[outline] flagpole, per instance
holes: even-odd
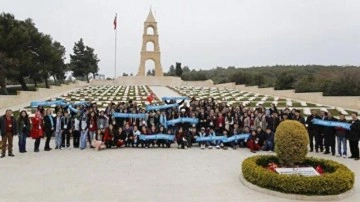
[[[114,76],[114,80],[116,80],[117,70],[116,72],[117,58],[117,14],[116,12],[115,18],[116,22],[115,29],[115,56],[114,67],[114,71],[115,75]]]

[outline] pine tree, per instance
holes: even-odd
[[[96,54],[94,54],[94,49],[88,46],[87,45],[86,47],[81,37],[81,39],[77,42],[76,42],[73,49],[74,53],[73,55],[70,55],[70,63],[71,69],[73,72],[73,76],[78,77],[84,77],[89,83],[89,73],[93,74],[93,78],[99,69],[98,67],[98,63],[99,61]]]

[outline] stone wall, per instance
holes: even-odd
[[[137,85],[147,85],[174,86],[189,86],[202,87],[202,86],[206,87],[210,87],[214,85],[212,80],[200,81],[182,81],[180,77],[174,77],[168,76],[164,77],[144,76],[127,76],[123,77],[118,77],[115,81],[113,80],[95,80],[91,81],[91,85],[128,85],[132,86]]]
[[[177,77],[164,77],[144,76],[124,76],[126,77],[120,76],[122,77],[118,77],[115,81],[113,80],[105,80],[99,81],[101,80],[95,80],[91,82],[91,85],[128,85],[132,86],[137,85],[151,85],[172,86],[180,86],[182,82],[181,78]]]
[[[299,100],[316,104],[319,103],[326,105],[341,107],[347,109],[360,110],[360,96],[323,96],[323,92],[303,93],[295,93],[295,90],[276,90],[273,88],[260,88],[257,86],[235,85],[235,83],[228,83],[224,84],[214,85],[217,87],[223,87],[242,90],[245,91],[273,96],[287,98],[295,100]]]
[[[183,86],[187,86],[202,87],[210,87],[214,86],[214,84],[212,80],[207,80],[203,81],[182,81],[181,85]]]
[[[18,95],[0,95],[0,113],[6,109],[10,109],[17,110],[24,107],[29,105],[31,101],[43,101],[52,97],[58,96],[62,94],[73,90],[82,87],[89,85],[83,82],[78,82],[71,84],[67,85],[55,86],[50,86],[50,88],[49,89],[45,88],[39,88],[35,91],[18,91]]]

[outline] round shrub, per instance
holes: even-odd
[[[289,166],[293,167],[294,165],[301,164],[305,159],[308,151],[307,147],[309,140],[308,133],[304,125],[297,121],[289,120],[282,122],[278,127],[276,131],[274,140],[275,142],[275,151],[279,159],[280,163],[285,166]]]
[[[279,159],[275,156],[271,155],[259,155],[245,159],[242,164],[242,172],[245,179],[251,183],[261,187],[276,191],[287,193],[307,195],[334,195],[346,192],[352,188],[354,183],[354,173],[345,166],[334,161],[322,159],[310,158],[306,158],[303,163],[310,166],[315,166],[319,165],[324,168],[325,174],[318,176],[283,175],[272,172],[265,168],[271,162],[279,163]]]

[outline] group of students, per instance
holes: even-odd
[[[311,119],[316,118],[327,120],[335,120],[330,113],[321,112],[319,117],[314,109],[311,116],[305,121],[299,110],[286,108],[279,111],[274,104],[268,109],[261,105],[255,108],[249,108],[241,105],[232,107],[220,102],[216,102],[212,99],[205,99],[199,100],[192,98],[187,105],[182,100],[179,104],[174,100],[164,104],[176,104],[180,106],[159,110],[148,111],[132,101],[116,103],[110,103],[104,111],[99,111],[97,105],[90,100],[88,105],[79,105],[75,111],[68,111],[68,107],[59,105],[53,109],[45,109],[41,106],[38,107],[34,117],[29,118],[26,111],[22,111],[16,120],[12,115],[12,110],[7,110],[5,115],[1,117],[0,122],[2,141],[2,151],[1,158],[5,157],[7,147],[9,156],[14,156],[12,149],[13,135],[19,135],[19,149],[20,153],[26,152],[26,137],[35,138],[34,151],[39,152],[41,139],[45,138],[44,151],[51,151],[50,141],[53,136],[55,140],[55,148],[60,150],[70,148],[70,140],[72,136],[74,148],[86,149],[88,142],[90,147],[98,150],[106,148],[135,147],[141,147],[145,148],[154,147],[170,148],[172,143],[176,143],[179,149],[190,148],[197,143],[201,149],[226,148],[248,147],[254,153],[259,150],[273,151],[275,146],[274,141],[274,135],[280,122],[290,119],[298,121],[306,125],[309,132],[310,142],[310,151],[313,151],[315,137],[315,151],[322,151],[325,146],[325,155],[331,151],[335,155],[335,136],[338,136],[338,151],[340,156],[347,156],[346,145],[349,139],[352,158],[359,159],[359,152],[358,143],[360,135],[360,123],[356,113],[352,114],[351,130],[347,131],[341,128],[328,127],[313,125]],[[220,140],[197,142],[196,137],[217,136],[231,137],[240,134],[250,134],[249,139],[224,142]],[[139,138],[142,135],[154,135],[156,134],[166,134],[174,136],[173,140],[151,140]],[[184,123],[168,124],[167,121],[183,117],[197,118],[198,124]],[[114,116],[114,113],[147,114],[145,118],[123,118]],[[345,121],[344,115],[338,121]],[[51,115],[54,111],[55,116]]]

